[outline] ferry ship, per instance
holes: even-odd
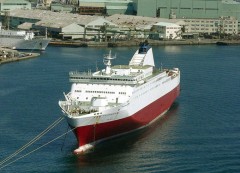
[[[75,71],[69,72],[70,82],[72,82],[71,91],[66,94],[64,92],[65,100],[58,102],[67,120],[69,126],[73,129],[78,142],[78,148],[74,152],[75,154],[79,154],[87,152],[100,142],[116,137],[130,133],[148,126],[166,113],[180,93],[180,71],[178,68],[168,69],[155,68],[155,65],[152,48],[147,44],[143,44],[134,54],[128,65],[118,65],[112,66],[110,61],[117,57],[116,56],[112,56],[110,51],[108,55],[104,56],[105,69],[91,73],[89,72],[77,72]]]
[[[11,30],[2,30],[0,25],[0,47],[6,47],[11,49],[22,50],[45,50],[51,40],[50,38],[40,37],[35,37],[33,32],[31,31],[25,31],[21,30],[17,31]]]

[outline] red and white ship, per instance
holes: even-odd
[[[110,53],[104,57],[104,63],[107,68],[93,73],[89,72],[70,72],[70,82],[72,82],[71,90],[68,94],[64,94],[65,98],[65,101],[59,101],[59,104],[66,117],[68,123],[74,130],[78,143],[79,148],[74,151],[75,154],[81,154],[94,147],[94,145],[102,141],[138,130],[147,126],[165,114],[180,93],[180,72],[178,68],[168,69],[157,69],[155,66],[152,49],[151,47],[145,44],[140,47],[135,53],[129,63],[129,65],[121,65],[111,66],[111,60],[115,58]]]

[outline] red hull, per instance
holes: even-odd
[[[180,86],[178,86],[170,92],[165,95],[149,105],[145,107],[131,116],[130,116],[126,118],[114,121],[99,124],[80,127],[79,127],[74,130],[76,137],[77,138],[79,147],[90,143],[95,142],[126,133],[137,129],[147,125],[151,123],[153,121],[161,116],[161,114],[168,110],[180,92]]]

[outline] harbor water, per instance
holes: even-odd
[[[167,68],[178,67],[181,71],[181,94],[165,116],[144,130],[100,144],[90,153],[80,156],[73,155],[72,151],[77,148],[77,142],[72,132],[67,134],[56,140],[51,141],[69,130],[65,119],[54,128],[28,148],[0,166],[0,172],[36,173],[107,172],[128,172],[195,173],[209,172],[208,173],[236,172],[240,171],[240,75],[240,46],[194,45],[180,46],[156,46],[152,48],[155,58],[155,63],[158,68]],[[72,48],[50,46],[37,58],[0,65],[0,159],[1,163],[9,156],[31,140],[62,115],[57,101],[63,99],[63,92],[69,92],[71,87],[68,77],[68,72],[73,70],[91,72],[104,67],[102,59],[103,55],[108,53],[109,48]],[[112,53],[117,55],[117,59],[113,60],[112,64],[128,64],[137,47],[122,47],[120,48],[112,48]]]

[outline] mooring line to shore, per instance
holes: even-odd
[[[74,127],[76,128],[73,128],[65,133],[64,133],[61,135],[55,138],[39,147],[35,149],[20,157],[10,162],[9,162],[1,167],[0,166],[0,170],[9,165],[27,156],[31,154],[36,151],[37,151],[47,145],[55,141],[60,138],[76,129],[78,127]]]
[[[34,150],[33,150],[30,152],[24,155],[23,156],[16,159],[15,160],[4,165],[4,163],[8,162],[11,159],[16,156],[30,146],[40,139],[40,138],[50,131],[52,129],[64,119],[64,117],[60,117],[39,134],[26,144],[9,156],[4,159],[0,162],[0,170],[5,167],[11,164],[24,157],[25,157],[35,151],[36,151],[46,145],[54,141],[62,136],[62,134],[60,137],[56,138],[53,140],[45,144]],[[64,135],[66,134],[69,133],[69,131],[63,134]],[[72,131],[71,129],[70,131]]]
[[[61,152],[63,149],[63,147],[66,139],[67,133],[66,134],[64,138],[64,140],[61,147]],[[70,126],[68,124],[67,128],[67,132]]]

